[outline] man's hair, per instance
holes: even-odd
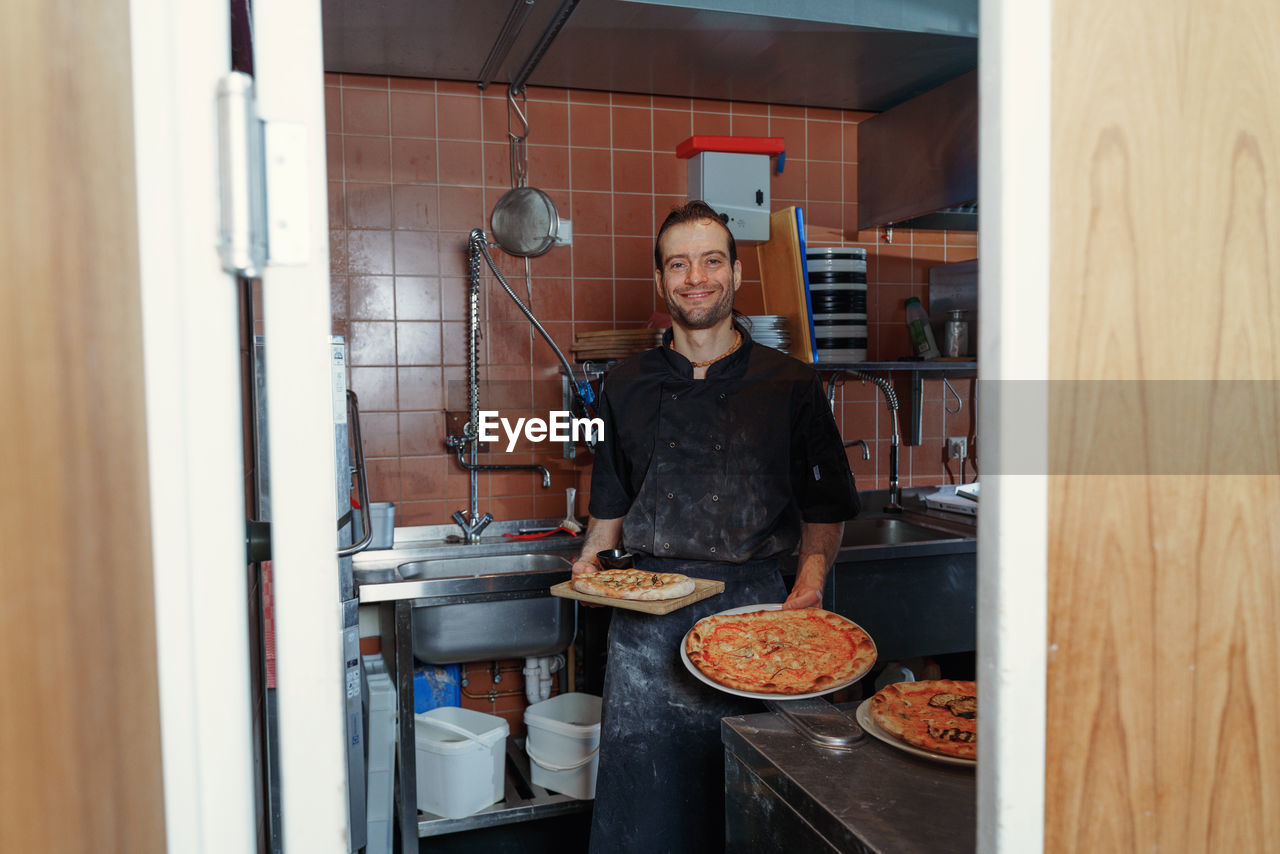
[[[726,223],[726,217],[718,213],[703,200],[691,200],[685,204],[673,208],[664,221],[658,231],[654,249],[655,269],[661,271],[663,267],[661,244],[662,237],[669,228],[685,223],[706,220],[712,220],[723,227],[727,236],[730,266],[738,260],[735,238]]]

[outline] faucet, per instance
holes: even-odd
[[[490,513],[480,515],[478,507],[478,472],[497,470],[532,470],[541,472],[543,489],[550,487],[550,473],[545,466],[536,464],[478,464],[479,444],[479,390],[478,367],[479,325],[478,311],[480,276],[480,259],[484,241],[483,231],[472,230],[468,243],[469,276],[468,333],[468,419],[461,436],[446,436],[445,446],[455,448],[458,464],[469,473],[469,508],[452,513],[451,517],[462,530],[467,544],[478,544],[481,532],[494,520]],[[469,460],[464,457],[464,449],[469,448]]]
[[[870,460],[870,453],[868,443],[863,439],[859,439],[844,443],[844,447],[847,448],[858,445],[862,445],[862,460]]]
[[[840,369],[832,374],[827,391],[828,401],[834,411],[835,389],[840,374],[847,374],[872,383],[881,390],[891,417],[892,430],[889,453],[889,503],[882,509],[888,513],[902,513],[904,509],[901,503],[901,487],[898,474],[898,465],[900,438],[898,412],[899,404],[895,393],[888,379],[859,371],[847,369]],[[862,442],[864,459],[869,459],[869,451],[864,440],[857,440],[846,445],[846,448]]]

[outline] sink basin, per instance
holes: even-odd
[[[422,596],[414,600],[411,626],[413,655],[421,661],[443,664],[548,655],[564,651],[572,641],[575,631],[573,601],[549,595],[549,587],[570,577],[571,561],[554,554],[519,554],[458,557],[422,560],[399,566],[399,573],[407,581],[422,582]]]
[[[923,526],[895,517],[857,518],[845,523],[842,546],[847,547],[878,545],[890,545],[954,539],[960,535],[937,529]]]

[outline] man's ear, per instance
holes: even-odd
[[[742,276],[742,269],[741,260],[739,259],[734,262],[733,277],[734,283],[733,285],[735,293],[738,290],[741,284]]]
[[[655,287],[659,298],[665,303],[665,295],[662,282],[662,271],[655,269],[654,276]]]

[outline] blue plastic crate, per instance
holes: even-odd
[[[417,663],[414,673],[414,713],[419,714],[438,707],[459,707],[461,698],[461,666],[457,664],[438,665]]]

